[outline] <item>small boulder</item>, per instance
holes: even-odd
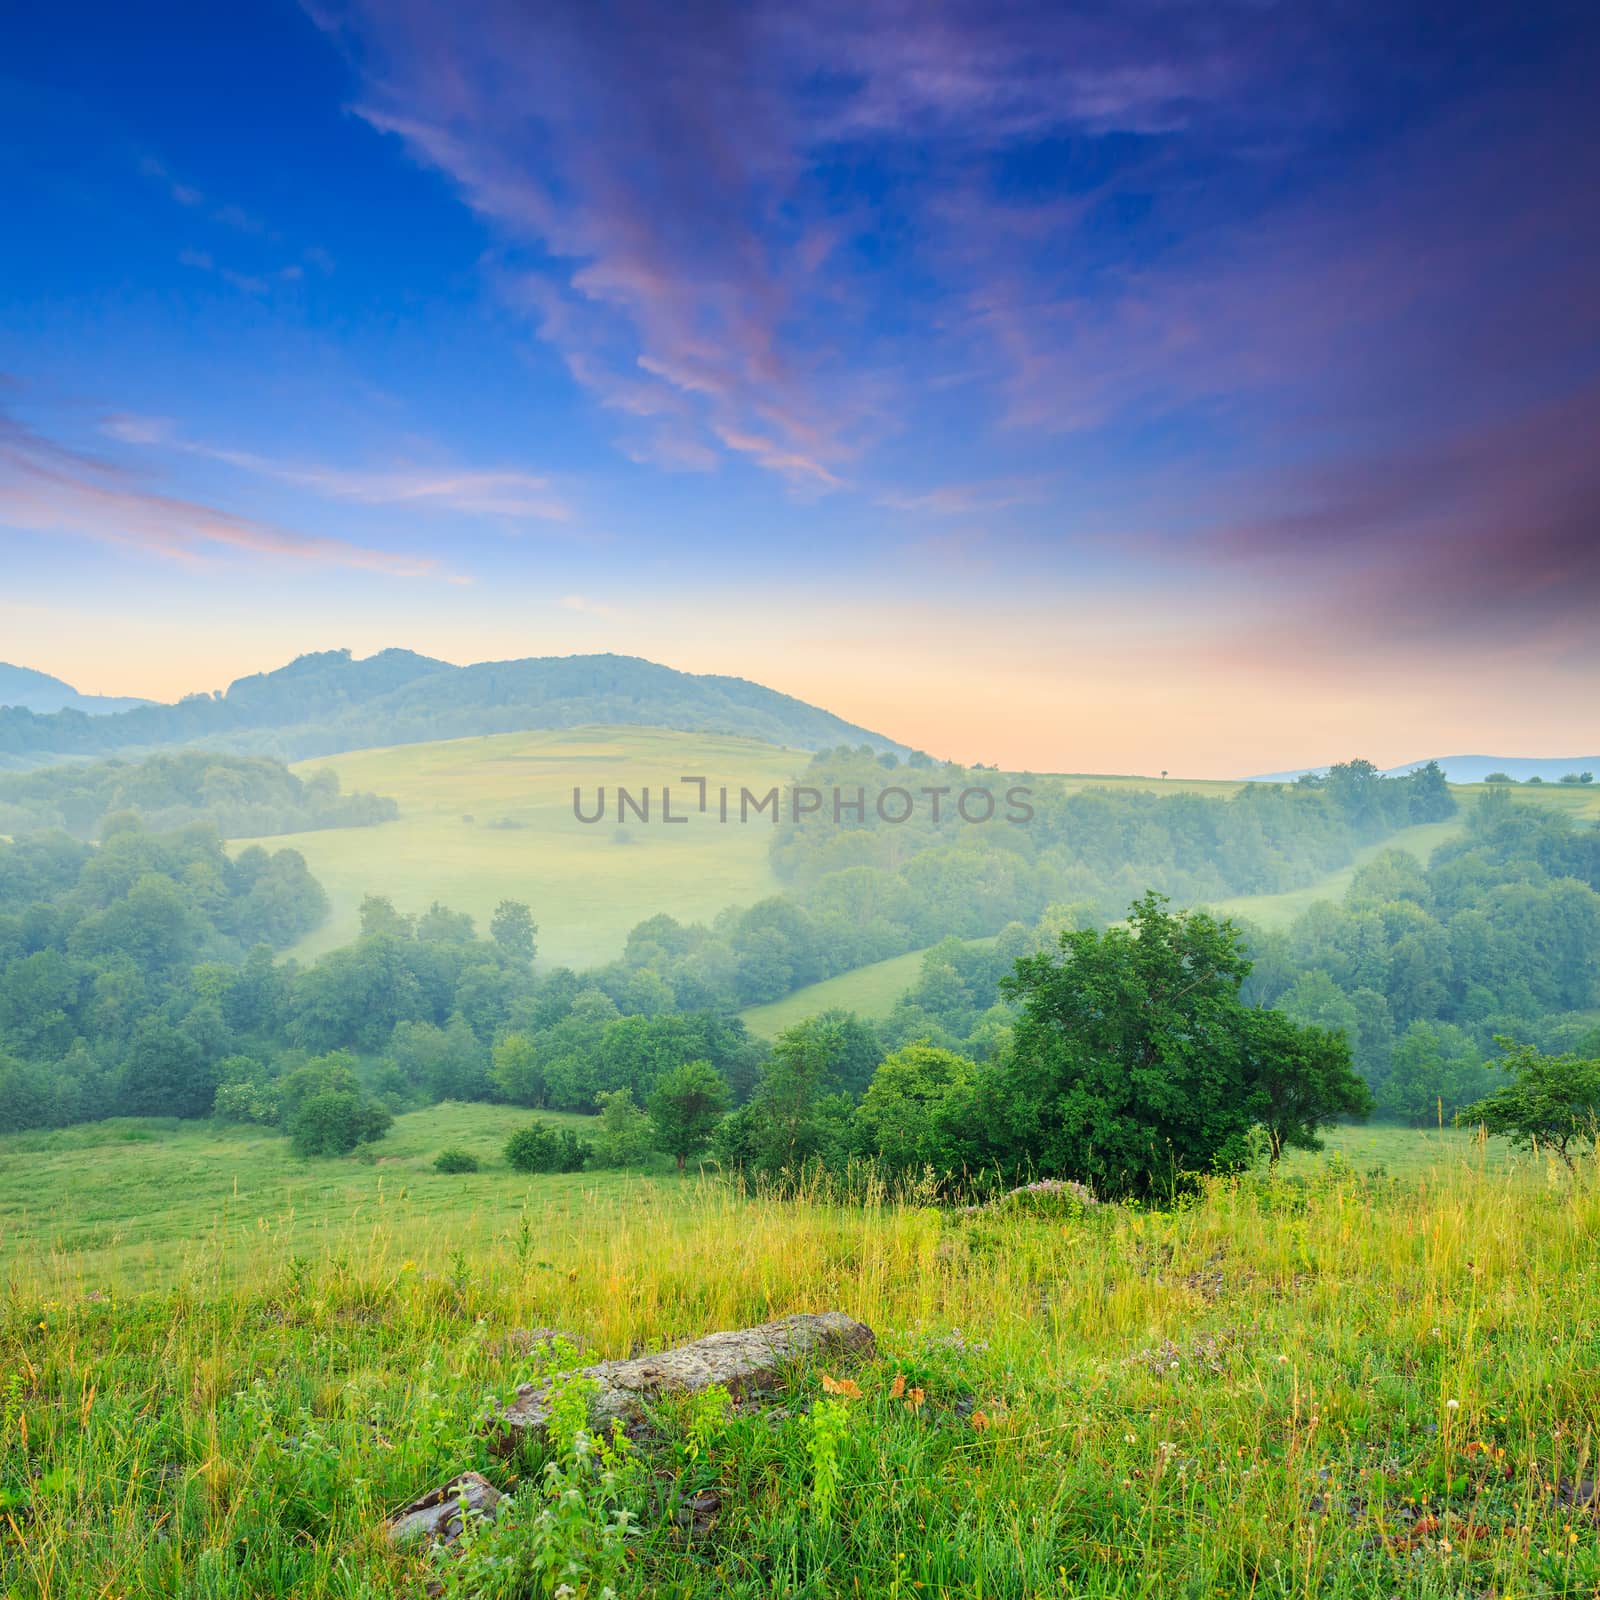
[[[469,1471],[414,1500],[390,1517],[386,1526],[388,1539],[397,1546],[424,1538],[438,1544],[451,1544],[461,1536],[466,1516],[492,1520],[503,1497],[486,1478],[475,1472]]]
[[[644,1399],[668,1392],[698,1392],[717,1384],[737,1398],[777,1387],[785,1368],[809,1360],[871,1354],[876,1342],[872,1329],[839,1312],[794,1315],[750,1328],[715,1333],[689,1344],[627,1360],[598,1362],[579,1373],[600,1385],[590,1402],[590,1424],[601,1429],[638,1419]],[[522,1386],[488,1424],[509,1448],[526,1429],[542,1429],[549,1421],[551,1381]]]

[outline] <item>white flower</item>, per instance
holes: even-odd
[[[1447,1408],[1452,1411],[1459,1409],[1459,1401],[1453,1398],[1446,1401]]]

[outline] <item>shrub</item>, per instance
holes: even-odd
[[[516,1171],[527,1173],[573,1172],[581,1169],[591,1150],[569,1130],[557,1130],[544,1123],[535,1123],[512,1134],[505,1145],[504,1153],[508,1164]]]
[[[389,1112],[375,1103],[362,1101],[357,1094],[341,1090],[330,1090],[311,1095],[302,1103],[292,1119],[289,1130],[295,1154],[302,1156],[335,1156],[348,1154],[362,1144],[369,1143],[383,1137],[393,1120]]]
[[[433,1162],[434,1171],[444,1174],[476,1173],[479,1169],[479,1159],[469,1152],[453,1147],[440,1152]]]

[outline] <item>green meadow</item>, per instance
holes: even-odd
[[[785,1029],[831,1008],[853,1011],[865,1018],[875,1019],[887,1016],[901,996],[917,981],[927,950],[917,950],[864,966],[799,989],[777,1001],[744,1009],[740,1014],[750,1031],[761,1038],[774,1038]],[[975,945],[993,944],[992,939],[968,941]]]
[[[496,1164],[503,1133],[529,1113],[449,1105],[399,1119],[378,1161],[296,1162],[276,1136],[137,1122],[0,1140],[0,1207],[6,1298],[0,1329],[0,1587],[15,1596],[361,1597],[408,1594],[620,1596],[1130,1596],[1535,1597],[1594,1593],[1600,1561],[1591,1506],[1600,1330],[1600,1173],[1513,1159],[1454,1130],[1341,1129],[1325,1154],[1205,1188],[1175,1210],[949,1211],[911,1193],[842,1206],[822,1191],[784,1198],[703,1175],[520,1177]],[[558,1445],[498,1458],[478,1429],[487,1404],[548,1369],[514,1332],[555,1326],[600,1355],[626,1355],[798,1310],[841,1309],[875,1328],[877,1353],[852,1367],[794,1369],[772,1407],[663,1399],[646,1438],[598,1475]],[[380,1532],[385,1514],[468,1467],[516,1495],[506,1523],[454,1556],[390,1548]],[[443,1178],[427,1165],[446,1142],[475,1147],[490,1163],[481,1174]]]
[[[747,739],[642,728],[606,728],[494,735],[341,754],[300,765],[301,774],[331,767],[346,792],[371,791],[395,798],[401,818],[378,826],[287,835],[258,843],[299,849],[331,898],[332,916],[291,953],[308,958],[348,943],[358,930],[359,905],[367,893],[386,895],[404,912],[420,912],[436,900],[473,915],[484,928],[497,902],[508,897],[529,903],[538,922],[542,964],[599,965],[620,955],[629,928],[664,910],[684,920],[708,920],[731,904],[749,904],[779,889],[768,864],[770,823],[724,824],[685,805],[698,794],[679,779],[704,774],[710,784],[765,788],[790,781],[809,756]],[[648,786],[658,807],[662,785],[674,787],[674,812],[689,812],[682,827],[630,821],[619,838],[615,789],[620,784],[635,793]],[[574,819],[573,790],[581,787],[586,814],[601,784],[607,789],[608,818],[590,826]]]

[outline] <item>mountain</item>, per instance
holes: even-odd
[[[104,715],[128,710],[149,703],[136,698],[123,698],[81,694],[64,681],[36,670],[0,662],[0,708],[19,707],[38,713],[49,713],[69,709],[92,715]]]
[[[44,715],[22,709],[0,709],[0,765],[19,767],[90,755],[133,755],[175,745],[201,746],[291,760],[355,749],[518,730],[620,724],[739,735],[805,750],[864,744],[905,755],[907,747],[804,702],[737,677],[683,673],[639,658],[611,655],[534,658],[460,666],[393,648],[359,661],[345,649],[304,656],[277,670],[239,679],[224,693],[191,695],[172,705],[141,705],[114,715],[91,717],[71,708]]]
[[[1456,755],[1434,758],[1451,783],[1479,783],[1493,773],[1503,773],[1521,782],[1536,776],[1546,782],[1557,782],[1566,774],[1590,772],[1600,781],[1600,756],[1585,756],[1566,758],[1516,758],[1479,755]],[[1245,781],[1289,782],[1308,774],[1322,775],[1329,769],[1325,766],[1261,775]],[[1391,777],[1402,776],[1427,763],[1425,758],[1390,769],[1384,775]]]

